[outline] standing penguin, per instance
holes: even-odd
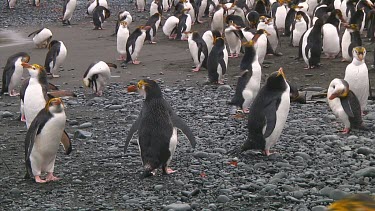
[[[220,32],[221,33],[223,33],[224,27],[224,16],[226,9],[226,7],[221,5],[218,5],[216,8],[216,10],[212,17],[211,24],[211,30],[216,30]]]
[[[91,87],[97,96],[102,96],[103,92],[104,89],[111,76],[110,67],[117,68],[115,64],[103,62],[104,61],[98,61],[100,62],[95,62],[91,64],[90,65],[84,74],[83,82],[86,87]]]
[[[362,125],[362,121],[361,108],[358,99],[354,93],[349,89],[349,85],[347,81],[340,79],[336,78],[332,80],[329,86],[327,94],[328,103],[332,111],[336,117],[340,119],[340,121],[344,123],[345,126],[342,132],[345,133],[349,133],[351,128],[360,128]]]
[[[268,41],[267,37],[269,34],[266,30],[262,29],[258,29],[254,35],[255,36],[259,36],[255,45],[256,50],[258,58],[259,63],[262,65],[267,52],[267,47]]]
[[[163,97],[160,87],[155,81],[146,79],[144,80],[140,80],[137,85],[140,93],[145,99],[140,113],[136,121],[132,126],[127,136],[125,146],[125,153],[134,133],[138,131],[139,136],[138,141],[142,162],[145,170],[141,176],[142,178],[152,176],[157,168],[161,167],[163,174],[169,174],[174,172],[169,166],[176,148],[178,142],[177,137],[177,129],[181,130],[189,140],[194,149],[196,144],[195,138],[189,127],[185,123],[172,109],[172,108]]]
[[[146,10],[145,9],[146,1],[144,0],[136,0],[136,3],[135,4],[138,11],[138,12],[142,12]]]
[[[207,8],[208,2],[208,0],[200,0],[198,1],[197,0],[197,4],[199,2],[200,3],[196,6],[198,7],[197,20],[198,23],[203,23],[204,21],[202,19]]]
[[[194,62],[195,68],[191,70],[194,72],[198,72],[202,66],[206,68],[207,68],[207,64],[208,52],[207,46],[205,42],[200,36],[198,32],[189,32],[188,37],[188,39],[189,49]]]
[[[163,10],[163,6],[160,2],[160,0],[154,0],[151,2],[150,9],[150,17],[154,15],[156,13],[160,13],[162,16]]]
[[[106,19],[110,17],[110,11],[106,8],[102,6],[98,6],[94,9],[93,14],[93,16],[94,30],[103,29],[103,24]]]
[[[277,52],[277,48],[279,45],[279,38],[278,29],[275,25],[273,19],[274,18],[267,18],[265,30],[266,30],[268,34],[267,38],[270,46],[272,49],[273,54],[277,56],[281,56],[282,54],[283,53]]]
[[[304,21],[303,16],[301,15],[296,15],[295,22],[294,22],[291,34],[291,43],[293,47],[298,47],[302,36],[307,30],[308,28],[308,22]]]
[[[151,16],[148,20],[146,24],[146,26],[150,26],[150,27],[146,32],[146,39],[144,40],[148,40],[150,43],[151,44],[156,44],[156,42],[154,40],[155,37],[158,29],[160,25],[161,21],[161,14],[159,13],[155,13],[155,14]]]
[[[10,97],[11,96],[16,96],[20,94],[15,91],[16,87],[20,84],[23,72],[23,68],[22,63],[25,63],[29,62],[30,58],[29,54],[28,54],[24,52],[20,52],[10,56],[7,60],[7,62],[4,68],[4,69],[2,77],[2,86],[1,95],[8,93]]]
[[[353,56],[352,54],[353,50],[354,47],[363,45],[362,44],[362,38],[361,40],[359,29],[357,24],[350,24],[348,25],[344,25],[346,28],[344,33],[342,37],[341,43],[342,61],[351,61]]]
[[[92,15],[94,11],[97,6],[102,6],[108,9],[108,4],[107,0],[91,0],[89,5],[88,6],[86,13],[89,15]]]
[[[57,72],[57,68],[65,61],[67,54],[67,50],[63,42],[61,41],[54,40],[50,42],[49,46],[49,50],[46,56],[45,63],[45,69],[47,73],[48,74],[53,76],[51,77],[59,77],[59,75],[57,75],[53,74]]]
[[[179,22],[177,26],[176,33],[177,31],[176,39],[181,40],[187,40],[187,37],[185,33],[183,32],[188,32],[191,30],[192,20],[190,14],[188,14],[188,13],[190,9],[184,9],[183,8],[182,13],[179,17]]]
[[[77,3],[77,1],[75,0],[66,0],[64,1],[63,10],[63,17],[62,21],[63,25],[71,25],[70,20],[72,19],[73,13],[76,7]]]
[[[44,109],[41,109],[37,116],[36,116],[27,132],[25,140],[25,155],[26,173],[25,178],[30,178],[32,175],[37,183],[42,183],[59,180],[60,179],[53,175],[55,162],[58,149],[61,141],[63,140],[63,144],[66,154],[70,154],[72,149],[71,142],[64,129],[65,129],[66,117],[64,109],[64,104],[60,98],[53,98],[47,102]],[[41,179],[41,174],[45,172],[47,173],[46,180]]]
[[[177,27],[179,23],[179,18],[178,18],[175,16],[170,16],[165,22],[163,26],[163,33],[170,39],[175,39],[177,35]]]
[[[366,109],[368,96],[369,96],[369,88],[370,90],[369,81],[368,69],[365,62],[366,50],[364,47],[358,46],[354,48],[352,52],[353,56],[353,61],[346,67],[345,76],[344,80],[348,82],[350,87],[350,89],[357,97],[359,101],[362,113]]]
[[[273,72],[267,79],[265,85],[260,90],[250,108],[248,123],[248,137],[243,145],[241,150],[244,151],[251,149],[257,149],[262,150],[264,154],[268,156],[271,154],[270,149],[278,140],[284,127],[289,112],[290,104],[290,88],[287,82],[282,67],[277,72]]]
[[[221,37],[221,33],[219,31],[213,30],[214,31],[210,30],[207,30],[202,36],[202,38],[205,42],[207,46],[208,54],[209,55],[211,51],[214,44],[214,39],[215,41],[216,37]]]
[[[246,19],[247,19],[249,23],[249,27],[251,28],[255,28],[256,30],[259,21],[259,17],[260,17],[259,13],[255,11],[251,11],[246,15]]]
[[[323,52],[326,56],[328,58],[335,58],[339,53],[341,49],[340,48],[340,42],[339,29],[340,21],[344,21],[342,15],[341,10],[335,9],[337,10],[332,11],[322,28],[323,42],[322,49],[323,47]]]
[[[228,54],[223,37],[216,37],[214,41],[214,44],[212,49],[208,57],[207,64],[209,82],[212,83],[224,84],[224,79],[223,75],[226,73],[228,62]]]
[[[235,24],[232,21],[227,28],[226,28],[224,33],[229,49],[230,55],[227,57],[232,58],[238,58],[241,48],[241,38],[239,34],[240,28],[240,27]]]
[[[48,45],[52,38],[52,33],[50,29],[46,28],[42,28],[29,34],[28,37],[29,37],[33,35],[33,41],[37,48],[47,48]]]
[[[117,51],[120,55],[119,59],[117,60],[125,60],[126,51],[126,47],[127,41],[129,37],[129,31],[127,26],[127,22],[125,21],[121,21],[120,23],[120,27],[118,28],[117,35]]]
[[[127,57],[125,63],[131,62],[136,65],[140,64],[140,61],[138,61],[138,56],[144,44],[144,43],[146,36],[146,31],[152,27],[149,26],[140,26],[132,32],[127,41],[126,48],[126,55]]]
[[[306,31],[304,35],[302,36],[301,41],[300,52],[302,52],[302,56],[307,66],[305,69],[312,69],[318,67],[320,64],[320,59],[322,48],[322,34],[321,29],[322,31],[323,22],[321,19],[317,19],[314,26]]]
[[[272,19],[273,17],[275,21],[275,25],[278,30],[284,30],[285,28],[285,21],[287,13],[287,6],[285,5],[284,0],[278,0],[278,1],[272,4]]]
[[[120,24],[123,20],[124,21],[127,23],[127,27],[128,26],[132,23],[133,19],[131,15],[128,11],[120,11],[118,14],[118,18],[116,22],[115,33],[114,32],[113,36],[118,34],[117,33],[117,32],[120,26]]]

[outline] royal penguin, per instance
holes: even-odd
[[[143,12],[145,11],[146,1],[144,0],[136,0],[135,5],[138,11],[139,12]]]
[[[113,36],[118,34],[117,33],[117,32],[120,26],[120,24],[123,20],[124,21],[127,23],[127,27],[128,26],[132,23],[133,19],[131,15],[128,11],[121,11],[118,13],[118,17],[116,22],[115,33],[114,32]]]
[[[253,9],[261,15],[267,15],[268,13],[268,9],[267,9],[269,5],[268,6],[269,2],[265,0],[256,0],[255,4]]]
[[[225,16],[225,23],[229,25],[229,24],[233,22],[236,25],[242,28],[246,27],[247,26],[244,21],[240,16],[232,14]]]
[[[275,21],[275,25],[278,30],[284,30],[285,28],[285,21],[287,13],[287,7],[284,2],[284,0],[279,0],[271,5],[271,16]]]
[[[143,105],[140,114],[128,133],[125,145],[125,153],[135,132],[138,132],[138,143],[142,162],[144,169],[141,178],[148,177],[154,175],[157,168],[161,167],[163,174],[169,174],[175,172],[169,166],[177,146],[178,130],[180,130],[187,138],[190,142],[192,147],[195,148],[196,142],[193,133],[183,120],[175,113],[170,105],[163,97],[162,91],[159,86],[155,81],[147,79],[139,81],[137,85],[138,91],[144,98]]]
[[[40,0],[29,0],[29,4],[36,7],[40,7]]]
[[[163,12],[163,6],[160,2],[160,0],[154,0],[151,2],[150,9],[150,17],[154,15],[156,13],[160,13],[162,16]]]
[[[238,26],[232,22],[231,22],[224,32],[225,38],[228,45],[230,54],[229,55],[228,57],[231,58],[238,58],[241,48],[241,38],[239,33],[241,33],[240,28],[240,26]]]
[[[323,3],[320,4],[315,8],[314,13],[312,19],[312,25],[311,23],[312,27],[315,23],[317,19],[325,20],[326,15],[327,16],[331,9],[330,8],[327,4]]]
[[[267,37],[269,34],[266,30],[262,29],[258,29],[254,35],[255,36],[259,36],[255,45],[256,50],[258,58],[259,63],[262,65],[265,57],[267,53],[267,47],[268,41]]]
[[[352,52],[354,47],[358,46],[362,46],[362,38],[361,40],[359,29],[357,24],[347,24],[343,26],[347,27],[346,28],[342,37],[341,42],[342,61],[348,61],[346,62],[352,61]]]
[[[363,31],[365,26],[366,15],[364,11],[362,10],[364,9],[360,9],[356,11],[355,11],[353,15],[351,17],[349,23],[351,24],[355,24],[359,27],[358,28],[361,35]]]
[[[214,41],[214,44],[210,53],[208,57],[207,63],[208,75],[208,79],[210,83],[220,84],[224,84],[224,75],[226,72],[228,64],[228,54],[223,37],[216,37]]]
[[[120,27],[118,28],[117,35],[117,52],[118,52],[120,56],[118,60],[125,60],[126,52],[126,46],[128,38],[130,33],[128,28],[127,23],[126,21],[121,21],[120,23]]]
[[[219,31],[213,30],[214,31],[210,30],[207,30],[202,36],[202,38],[206,44],[207,45],[208,55],[209,55],[211,51],[214,44],[214,41],[216,37],[221,37],[221,33]]]
[[[296,15],[291,34],[291,45],[294,47],[298,47],[302,36],[307,30],[308,28],[308,22],[307,22],[304,20],[302,15]]]
[[[285,78],[285,75],[281,67],[277,72],[273,72],[267,79],[265,84],[259,91],[250,108],[248,122],[248,138],[242,146],[241,150],[244,151],[251,149],[255,149],[262,150],[265,155],[270,156],[270,148],[275,145],[279,138],[285,125],[290,107],[290,88]]]
[[[174,39],[181,40],[187,40],[187,35],[183,32],[188,32],[191,30],[192,20],[190,14],[188,13],[190,9],[184,9],[183,8],[182,13],[179,17],[179,20],[176,31],[177,33],[176,38]]]
[[[327,96],[328,103],[333,113],[344,125],[343,133],[349,133],[351,128],[360,128],[362,125],[362,117],[360,104],[358,99],[354,93],[350,89],[348,82],[342,79],[335,78],[331,82],[328,89]]]
[[[326,56],[328,58],[336,58],[336,57],[339,53],[341,49],[340,45],[339,26],[342,20],[344,22],[341,11],[337,9],[332,11],[322,28],[323,43],[322,48],[323,48],[323,52]]]
[[[162,0],[163,13],[164,12],[166,12],[170,10],[172,5],[172,1],[170,0]]]
[[[73,16],[73,13],[75,9],[77,4],[77,0],[64,0],[63,9],[63,17],[62,21],[63,25],[71,25],[71,23],[70,22]]]
[[[344,80],[348,82],[349,84],[350,89],[357,97],[359,101],[361,110],[362,114],[366,108],[367,104],[367,100],[369,96],[369,88],[370,90],[369,81],[369,77],[368,70],[367,66],[365,62],[366,50],[364,47],[358,46],[353,48],[352,55],[353,53],[353,59],[351,63],[346,67]]]
[[[283,53],[277,52],[277,48],[279,45],[279,38],[278,29],[275,25],[273,19],[274,18],[267,18],[265,30],[266,30],[268,34],[267,38],[270,46],[272,50],[272,53],[277,56],[281,56],[282,54]]]
[[[49,50],[46,56],[45,63],[45,69],[48,75],[52,75],[52,77],[59,77],[59,75],[56,75],[57,69],[62,65],[65,60],[67,55],[67,51],[66,47],[62,41],[52,40],[49,45]]]
[[[246,16],[247,21],[248,21],[250,29],[251,28],[256,29],[259,22],[259,18],[260,16],[258,12],[254,11],[250,11]]]
[[[320,0],[306,0],[306,1],[309,6],[307,10],[307,12],[308,16],[312,17],[315,9],[318,5],[320,2]]]
[[[183,3],[184,9],[188,9],[188,14],[190,15],[192,23],[193,26],[196,21],[196,13],[194,1],[190,0],[183,0]]]
[[[103,62],[104,61],[100,61],[92,63],[90,65],[84,74],[83,78],[83,82],[86,87],[92,88],[96,95],[101,96],[103,95],[103,91],[111,76],[111,74],[110,67],[114,68],[118,68],[115,64]]]
[[[44,108],[40,110],[28,129],[26,134],[25,143],[25,155],[26,173],[25,178],[34,178],[35,182],[42,183],[59,180],[59,178],[54,176],[54,169],[56,157],[60,142],[64,144],[65,154],[70,154],[72,147],[69,137],[65,131],[66,117],[64,109],[64,105],[61,98],[52,98],[46,103]],[[46,178],[42,179],[42,173],[47,173]]]
[[[107,0],[93,0],[91,1],[90,1],[88,6],[87,9],[86,13],[89,15],[92,15],[94,11],[97,6],[102,6],[108,9],[109,9]]]
[[[170,16],[165,22],[162,29],[163,29],[163,33],[169,38],[167,39],[175,39],[177,35],[177,27],[179,23],[179,18],[175,16]]]
[[[106,19],[110,17],[110,10],[102,6],[98,6],[94,9],[93,14],[93,16],[94,30],[103,29],[103,24]]]
[[[35,31],[29,34],[28,37],[33,36],[33,41],[37,48],[47,48],[49,43],[51,40],[53,35],[52,34],[51,30],[47,28],[42,28],[40,29]]]
[[[17,0],[7,0],[9,10],[10,9],[14,9],[16,4]]]
[[[285,24],[284,35],[286,36],[290,36],[292,28],[293,22],[294,24],[295,16],[296,16],[298,11],[300,11],[301,8],[297,5],[296,6],[295,4],[291,6],[287,13],[285,20]]]
[[[322,30],[323,22],[321,19],[317,19],[314,26],[307,30],[303,35],[301,39],[301,44],[299,48],[299,52],[301,53],[304,60],[307,66],[306,65],[305,69],[311,69],[316,68],[320,66],[320,60],[322,49]]]
[[[198,10],[197,15],[196,22],[199,23],[203,23],[204,21],[203,22],[202,18],[204,15],[208,5],[208,0],[198,0],[200,1],[196,1]]]
[[[30,55],[24,52],[20,52],[10,56],[7,60],[6,65],[5,65],[2,77],[2,89],[0,94],[2,95],[6,93],[10,96],[17,96],[20,94],[16,92],[16,89],[21,82],[23,72],[23,68],[22,63],[28,63],[30,59]]]
[[[226,7],[221,5],[218,5],[216,8],[216,10],[212,17],[211,24],[211,30],[216,30],[220,32],[221,33],[223,33],[224,27],[224,15],[226,11]]]
[[[261,67],[258,60],[254,46],[255,42],[253,39],[249,41],[242,44],[245,48],[245,52],[240,64],[240,69],[242,72],[241,76],[238,79],[235,94],[229,104],[234,105],[244,113],[249,113],[249,108],[251,104],[256,96],[260,88],[261,76],[262,75],[261,71]]]
[[[149,26],[140,26],[134,30],[129,37],[127,41],[126,48],[126,53],[127,59],[126,57],[125,63],[127,63],[131,62],[136,65],[140,64],[140,61],[138,60],[138,56],[144,44],[144,42],[146,38],[146,31],[152,27]]]
[[[374,42],[375,40],[375,10],[372,10],[367,13],[368,20],[367,18],[368,21],[367,26],[367,39],[372,42]]]
[[[242,33],[243,37],[243,39],[244,39],[248,42],[253,39],[254,35],[256,32],[256,30],[252,28],[248,27],[244,27],[246,28],[241,28]]]
[[[208,52],[207,46],[205,42],[201,37],[198,32],[189,32],[188,35],[188,41],[190,53],[193,59],[193,60],[195,67],[196,68],[192,69],[193,72],[197,72],[199,71],[201,67],[207,68],[207,64]]]
[[[154,44],[156,43],[154,39],[155,39],[156,34],[161,22],[161,17],[162,17],[160,13],[155,13],[155,14],[151,16],[148,20],[145,25],[150,27],[146,32],[146,40],[150,42],[150,44]]]

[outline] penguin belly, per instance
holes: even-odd
[[[53,69],[52,73],[55,73],[56,72],[58,67],[62,65],[66,58],[67,54],[67,50],[64,44],[62,43],[61,42],[60,51],[57,57],[56,58],[56,63]],[[51,69],[52,71],[52,68]]]
[[[203,16],[207,6],[207,0],[201,0],[201,4],[198,10],[198,14],[197,21],[199,22],[203,21],[201,20]]]
[[[300,22],[296,22],[295,27],[295,28],[292,33],[293,33],[292,37],[293,35],[292,45],[295,47],[299,46],[300,40],[303,34],[307,29],[306,23],[301,21]]]
[[[269,25],[266,27],[266,31],[270,34],[267,38],[270,43],[271,47],[275,53],[279,42],[275,28],[274,29],[273,25]]]
[[[359,101],[361,108],[362,113],[365,109],[367,105],[367,101],[369,94],[369,80],[368,71],[367,67],[365,63],[358,65],[351,63],[346,68],[344,80],[346,80],[349,84],[350,89],[357,97]]]
[[[265,146],[265,150],[269,150],[273,145],[275,145],[279,138],[286,122],[290,107],[290,88],[288,84],[286,89],[281,96],[281,100],[278,108],[276,111],[276,122],[275,127],[270,136],[266,138],[265,139],[266,143]],[[263,135],[266,129],[266,127],[264,127],[263,131]]]
[[[249,31],[245,31],[244,29],[241,29],[244,37],[248,43],[254,36],[254,34]]]
[[[258,62],[255,62],[258,64],[254,65],[253,63],[253,72],[251,77],[246,85],[245,89],[243,90],[242,95],[244,99],[244,102],[242,106],[243,109],[247,109],[250,108],[252,102],[257,95],[260,88],[261,74],[261,68]]]
[[[132,60],[135,61],[137,59],[140,52],[142,48],[144,43],[145,37],[146,36],[145,33],[141,33],[143,34],[141,35],[136,39],[134,48],[135,48],[133,53],[131,55]],[[130,49],[129,52],[132,52]]]
[[[48,43],[48,40],[51,39],[52,35],[52,33],[49,29],[45,28],[43,30],[38,33],[38,34],[33,37],[33,41],[36,46],[39,47],[47,47]]]
[[[46,103],[46,101],[43,94],[42,86],[37,82],[34,81],[37,79],[34,79],[30,78],[29,84],[25,92],[24,101],[24,110],[26,121],[27,129],[30,125],[41,109],[43,109]]]
[[[344,19],[344,20],[348,21],[350,18],[350,14],[347,14],[347,0],[343,0],[340,6],[340,9],[342,13],[342,15]]]
[[[267,37],[265,35],[261,35],[258,39],[257,43],[255,44],[256,52],[257,56],[258,54],[258,60],[260,64],[264,64],[263,63],[267,50]]]
[[[136,0],[137,4],[137,7],[138,11],[144,11],[145,9],[145,0]]]
[[[187,13],[186,23],[185,21],[186,29],[183,31],[182,30],[181,39],[182,40],[186,40],[189,38],[187,37],[188,35],[183,32],[188,32],[191,30],[192,20],[191,16],[188,14]]]
[[[342,108],[341,100],[338,98],[336,98],[332,100],[328,100],[328,103],[334,115],[344,123],[346,129],[347,128],[351,128],[350,126],[350,122],[349,117],[346,113],[343,107]]]
[[[229,49],[230,53],[233,54],[239,54],[240,52],[241,44],[241,40],[237,37],[233,31],[225,29],[225,36]]]
[[[186,4],[185,2],[185,7],[186,9],[190,9],[188,13],[190,15],[192,23],[195,23],[196,19],[195,12],[193,5],[189,2],[187,2]]]
[[[211,26],[211,30],[216,30],[220,32],[221,33],[223,32],[224,28],[223,11],[223,9],[220,9],[220,10],[214,13],[212,20]]]
[[[155,15],[153,14],[158,13],[158,6],[154,1],[151,3],[150,10],[150,16]]]
[[[72,19],[73,13],[76,7],[76,0],[71,0],[67,3],[66,8],[66,10],[64,14],[63,20],[67,20],[70,21]]]
[[[117,33],[117,52],[122,55],[126,55],[126,44],[129,37],[129,30],[126,28],[120,27]]]
[[[22,77],[23,73],[23,67],[21,66],[22,62],[20,57],[15,63],[15,69],[10,79],[10,82],[8,87],[8,91],[10,92],[16,88],[21,82]]]
[[[311,18],[313,15],[314,9],[316,8],[319,3],[318,4],[318,0],[307,0],[306,2],[308,3],[309,7],[307,11],[307,13]]]
[[[199,49],[195,41],[194,40],[190,40],[188,41],[189,43],[189,49],[195,65],[197,67],[201,67],[201,64],[203,60],[202,59],[199,61],[200,54],[199,56],[198,53]]]
[[[61,139],[65,126],[66,119],[65,112],[60,113],[54,114],[52,118],[47,121],[43,128],[36,138],[30,155],[30,159],[32,171],[34,176],[39,176],[43,172],[54,172],[54,167],[56,156],[60,143]]]
[[[334,8],[340,10],[341,4],[342,3],[341,0],[334,0]]]
[[[322,28],[323,38],[323,53],[327,56],[331,58],[335,58],[338,54],[340,51],[340,42],[338,32],[336,27],[331,24],[327,23],[325,24],[324,24]]]
[[[173,34],[171,34],[174,28],[177,27],[178,23],[179,23],[179,19],[178,18],[174,16],[170,16],[166,21],[163,26],[163,32],[167,37],[168,35],[168,37],[172,35]],[[175,31],[174,33],[176,33]]]
[[[167,12],[170,8],[170,4],[169,0],[162,0],[163,10],[165,12]]]
[[[351,43],[351,37],[350,32],[346,29],[342,37],[341,50],[343,59],[346,61],[350,61],[351,60],[351,56],[349,54],[349,47]]]
[[[283,5],[281,6],[279,6],[276,11],[275,18],[275,22],[277,29],[284,29],[285,27],[285,22],[287,11],[286,7]]]
[[[302,42],[302,55],[304,60],[308,67],[309,67],[309,59],[311,55],[310,49],[308,48],[308,44],[307,39],[308,41],[308,36],[309,36],[312,29],[311,27],[310,29],[306,31],[306,32],[302,38],[303,39]]]
[[[174,126],[172,135],[170,139],[169,146],[170,156],[167,161],[167,165],[168,167],[170,163],[175,152],[177,146],[178,140],[177,131],[177,127],[176,129]]]
[[[205,42],[207,46],[208,51],[208,55],[209,55],[212,49],[213,45],[213,36],[211,31],[209,30],[205,32],[202,36],[202,38]]]

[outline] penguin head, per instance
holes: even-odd
[[[214,44],[223,45],[225,44],[224,39],[223,37],[218,37],[214,38],[213,44],[216,45]]]
[[[363,194],[355,194],[357,195],[352,195],[340,200],[333,203],[328,207],[327,211],[367,211],[374,210],[375,206],[375,199],[369,195]]]
[[[48,49],[50,50],[53,45],[58,43],[60,42],[56,40],[52,40],[48,45]]]
[[[259,22],[266,22],[267,18],[267,17],[262,15],[262,16],[259,17]]]
[[[343,98],[347,96],[349,92],[349,86],[348,82],[342,79],[341,79],[336,78],[332,80],[329,86],[327,94],[327,98],[330,100],[332,100],[338,97],[339,98]]]
[[[253,47],[255,45],[256,41],[252,40],[251,40],[247,42],[242,42],[242,46],[247,47]]]
[[[184,14],[188,14],[190,10],[190,8],[185,8],[183,9],[182,10],[183,15]]]
[[[335,9],[336,18],[340,20],[344,23],[346,23],[345,19],[343,17],[342,13],[340,9]]]
[[[298,15],[297,14],[295,18],[296,22],[301,22],[303,17],[303,16],[299,14]]]
[[[269,77],[267,78],[266,85],[267,89],[272,90],[285,90],[287,85],[286,79],[285,75],[283,71],[283,68],[280,67],[278,71],[271,73]]]
[[[273,25],[273,18],[267,18],[265,23],[268,25]]]
[[[260,36],[264,34],[264,35],[268,36],[270,35],[267,31],[263,29],[258,29],[260,30],[257,30],[252,39],[255,43],[256,42]]]
[[[31,64],[23,62],[22,65],[23,67],[27,69],[31,77],[37,77],[44,69],[44,67],[37,64],[29,65]]]
[[[241,27],[237,25],[232,21],[234,20],[230,20],[229,22],[229,26],[228,26],[231,30],[236,31],[240,30]]]
[[[126,21],[121,21],[120,24],[123,28],[126,28],[128,24]]]
[[[162,93],[160,88],[156,81],[147,79],[141,79],[137,84],[138,92],[147,100],[153,99],[160,98],[162,97]]]
[[[345,26],[348,30],[350,32],[358,31],[359,29],[358,25],[356,24],[344,24],[344,28]]]
[[[364,61],[366,54],[366,50],[365,48],[361,46],[356,46],[358,47],[353,48],[352,52],[353,56],[353,58],[357,59],[359,61]]]
[[[138,27],[138,29],[139,29],[143,32],[145,32],[151,28],[151,26],[142,26],[144,25]]]
[[[60,99],[62,98],[53,98],[51,99],[46,103],[45,108],[46,111],[52,113],[59,113],[63,111],[64,109],[64,105],[62,100]]]

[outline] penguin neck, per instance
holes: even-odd
[[[353,64],[357,66],[364,64],[364,59],[361,61],[354,57],[352,63]]]

